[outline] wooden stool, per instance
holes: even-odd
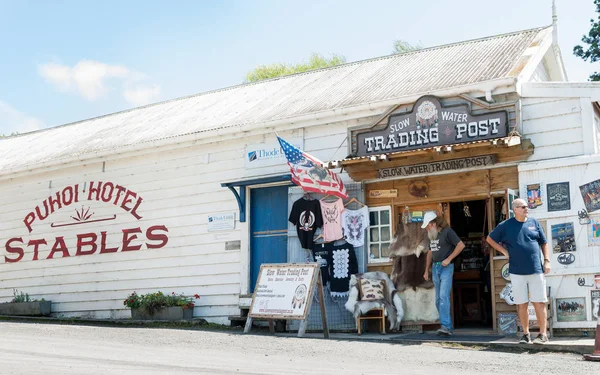
[[[356,322],[358,333],[358,335],[361,335],[361,326],[362,320],[371,320],[376,319],[380,320],[381,328],[381,334],[386,334],[385,329],[385,307],[379,308],[374,308],[370,310],[364,315],[358,315]]]

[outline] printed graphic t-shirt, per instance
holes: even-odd
[[[331,297],[348,297],[350,276],[354,274],[358,273],[358,263],[354,248],[351,244],[346,243],[344,244],[331,246],[328,260],[330,284],[330,293]]]
[[[323,222],[320,203],[318,200],[308,200],[301,198],[294,202],[289,218],[289,221],[296,226],[298,238],[299,238],[302,248],[307,249],[311,249],[313,244],[313,239],[316,229],[322,226]]]
[[[323,223],[323,235],[325,242],[330,242],[343,238],[341,215],[345,208],[341,199],[337,199],[336,201],[329,203],[324,201],[320,201]]]
[[[525,222],[520,222],[513,217],[500,223],[489,235],[495,241],[503,244],[509,253],[509,272],[512,274],[523,275],[538,274],[543,273],[542,264],[541,251],[540,246],[547,242],[545,235],[538,221],[533,218],[527,218]]]
[[[351,210],[345,209],[342,213],[342,225],[346,241],[356,247],[360,247],[364,245],[364,232],[368,225],[368,216],[369,214],[367,205],[357,210]]]
[[[449,227],[445,227],[439,232],[437,240],[430,240],[430,248],[432,252],[432,258],[433,262],[441,262],[449,256],[453,251],[456,246],[461,240],[453,229]]]

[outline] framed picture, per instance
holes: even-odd
[[[576,251],[576,245],[575,240],[573,222],[569,223],[564,223],[552,225],[551,226],[552,241],[553,253],[557,253],[568,252]]]
[[[600,313],[600,290],[591,290],[591,298],[592,314],[592,318],[593,320],[597,320]]]
[[[569,210],[571,209],[570,198],[570,193],[569,182],[561,182],[559,183],[547,184],[548,211],[558,211]]]
[[[579,186],[582,197],[587,211],[592,212],[600,209],[600,179],[589,183]]]
[[[530,184],[526,186],[527,194],[527,201],[529,209],[534,209],[542,205],[542,201],[541,184],[537,183],[539,184]]]
[[[587,225],[588,229],[588,246],[592,247],[595,246],[600,246],[600,217],[594,216],[596,217],[590,217],[590,224]]]
[[[561,322],[586,321],[586,316],[585,297],[577,297],[575,298],[557,298],[556,301],[557,321]]]

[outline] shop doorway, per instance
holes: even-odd
[[[465,250],[454,260],[455,266],[453,289],[454,323],[457,328],[464,327],[491,327],[493,323],[492,316],[492,307],[491,284],[489,265],[489,254],[485,240],[488,233],[486,200],[472,200],[474,201],[454,202],[450,203],[450,224],[465,245]]]
[[[287,262],[287,245],[288,219],[287,215],[288,209],[287,203],[288,199],[288,185],[280,186],[251,189],[250,196],[250,277],[249,292],[253,294],[261,264],[266,263],[283,263]]]

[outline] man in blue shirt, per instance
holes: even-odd
[[[523,327],[523,335],[519,343],[530,343],[531,339],[529,331],[528,306],[529,299],[533,303],[540,328],[540,333],[532,343],[539,344],[545,344],[548,340],[546,332],[547,320],[547,311],[546,307],[547,299],[545,274],[550,273],[550,266],[549,249],[544,232],[536,219],[528,217],[528,205],[523,199],[515,199],[512,205],[515,216],[499,224],[488,236],[487,241],[492,247],[509,258],[509,269],[513,295],[517,308],[518,315]],[[543,263],[540,255],[540,247],[543,252]]]

